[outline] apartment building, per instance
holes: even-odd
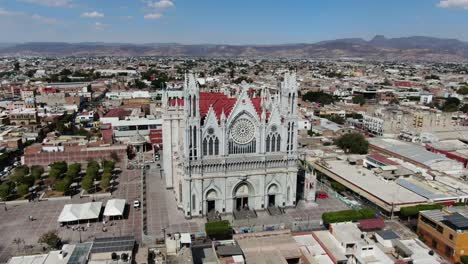
[[[418,222],[417,233],[424,238],[425,243],[435,250],[439,254],[446,257],[453,263],[459,263],[462,256],[468,255],[468,207],[450,207],[450,208],[439,210],[432,210],[420,212]]]

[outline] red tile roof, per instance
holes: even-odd
[[[236,103],[238,98],[231,98],[222,93],[215,93],[201,92],[199,101],[200,109],[200,114],[202,119],[204,119],[209,111],[209,107],[212,106],[218,120],[220,120],[221,114],[224,111],[225,116],[228,117],[234,107]],[[261,115],[261,98],[250,98],[251,101],[256,111],[259,116]],[[172,99],[168,102],[170,106],[175,106],[177,101],[177,105],[184,106],[184,100],[178,98],[176,99]]]

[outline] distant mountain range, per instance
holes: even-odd
[[[307,44],[257,45],[235,45],[203,44],[189,45],[174,43],[162,43],[140,44],[92,42],[80,43],[45,42],[36,42],[16,44],[12,43],[0,43],[0,56],[179,56],[202,57],[248,57],[309,58],[359,58],[373,60],[437,61],[468,61],[468,42],[463,42],[456,39],[447,39],[419,36],[396,38],[389,38],[379,35],[368,41],[360,38],[339,39]]]

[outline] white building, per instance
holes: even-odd
[[[184,211],[186,217],[206,215],[209,211],[217,211],[221,213],[228,213],[245,208],[260,210],[273,206],[288,207],[296,204],[297,158],[297,92],[298,88],[295,73],[286,73],[278,93],[271,96],[267,90],[263,90],[260,97],[250,97],[245,86],[235,97],[229,97],[222,93],[212,93],[200,92],[196,79],[192,74],[187,74],[184,86],[184,98],[169,100],[166,94],[163,95],[163,144],[164,148],[163,163],[167,188],[173,188],[179,208]]]
[[[373,134],[378,136],[382,136],[384,131],[384,120],[378,117],[371,116],[367,115],[364,115],[363,118],[364,119],[363,123],[365,130]]]

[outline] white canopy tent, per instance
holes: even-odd
[[[123,216],[125,208],[126,202],[126,200],[124,199],[112,199],[107,201],[106,206],[104,212],[104,216]]]
[[[90,203],[76,204],[66,204],[60,214],[58,220],[61,223],[78,221],[85,220],[91,220],[99,218],[102,207],[102,202],[88,202]]]

